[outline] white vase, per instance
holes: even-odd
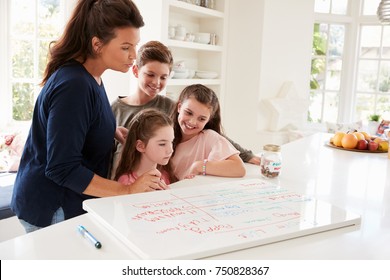
[[[370,135],[375,135],[380,124],[380,122],[378,121],[368,121],[368,133],[372,134]]]

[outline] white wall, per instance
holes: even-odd
[[[270,113],[263,103],[263,99],[275,97],[285,81],[292,81],[300,94],[307,96],[309,91],[311,48],[312,33],[314,18],[314,0],[301,0],[297,1],[285,0],[230,0],[229,10],[226,82],[222,107],[224,128],[228,136],[245,147],[257,152],[266,142],[278,141],[277,133],[267,132],[271,117]],[[149,40],[158,39],[161,32],[161,14],[156,12],[161,10],[160,1],[150,0],[135,0],[144,17],[150,19],[141,30],[141,44]],[[119,95],[128,95],[132,89],[131,72],[124,74],[108,71],[103,76],[108,96],[111,101]],[[144,34],[156,34],[157,39],[150,35],[146,39]]]
[[[140,40],[138,47],[151,40],[160,40],[161,36],[162,21],[162,17],[161,10],[163,5],[162,1],[150,0],[133,0],[137,6],[141,13],[144,19],[145,26],[141,28]],[[116,97],[120,95],[122,96],[131,94],[137,86],[137,81],[134,77],[131,70],[125,74],[109,70],[104,73],[102,77],[104,81],[107,94],[110,101],[113,101]]]
[[[314,20],[314,0],[301,0],[297,1],[285,0],[246,0],[236,1],[230,1],[228,44],[227,79],[225,101],[223,105],[224,116],[223,114],[224,127],[228,136],[243,146],[258,152],[264,143],[274,140],[271,132],[267,132],[271,116],[262,101],[267,98],[276,97],[285,81],[292,81],[300,95],[308,97],[309,88],[312,28]]]

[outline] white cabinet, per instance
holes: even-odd
[[[150,40],[160,40],[171,49],[175,62],[183,61],[187,69],[202,71],[209,71],[218,73],[218,77],[211,79],[201,79],[196,76],[190,79],[179,79],[171,78],[168,84],[166,92],[168,96],[175,98],[185,86],[196,83],[200,83],[210,87],[216,92],[220,99],[222,99],[221,93],[223,91],[225,76],[226,46],[225,46],[227,30],[227,10],[228,0],[214,0],[215,7],[212,9],[177,0],[137,0],[136,3],[140,9],[145,21],[145,26],[141,31],[141,44]],[[185,27],[187,33],[212,33],[216,35],[216,45],[198,43],[181,40],[170,39],[168,33],[169,27],[175,27],[179,25]]]

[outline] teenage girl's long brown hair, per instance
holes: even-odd
[[[147,146],[149,139],[155,136],[156,130],[168,126],[172,126],[172,121],[168,115],[156,109],[148,108],[150,109],[144,109],[137,113],[131,121],[128,128],[129,130],[126,142],[121,153],[121,156],[115,176],[115,180],[118,180],[121,175],[129,173],[138,167],[141,159],[142,154],[136,148],[137,140],[141,140]],[[172,183],[178,180],[173,174],[170,163],[163,166],[157,165],[158,170],[167,172],[171,183]]]
[[[93,57],[94,53],[92,46],[92,37],[98,37],[104,45],[110,42],[116,35],[115,33],[117,28],[131,27],[138,28],[144,26],[144,21],[136,5],[130,0],[79,0],[70,19],[67,24],[63,34],[59,40],[50,44],[49,57],[49,61],[46,67],[41,84],[44,85],[52,74],[61,66],[72,60],[77,60],[84,63],[88,57]]]

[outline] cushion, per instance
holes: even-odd
[[[8,218],[15,215],[10,208],[10,204],[12,196],[13,189],[13,185],[16,175],[15,173],[1,173],[0,176],[0,219],[3,219]]]
[[[4,134],[0,135],[0,172],[16,172],[18,169],[21,156],[23,151],[26,138],[25,134],[19,133],[14,133],[12,134]]]

